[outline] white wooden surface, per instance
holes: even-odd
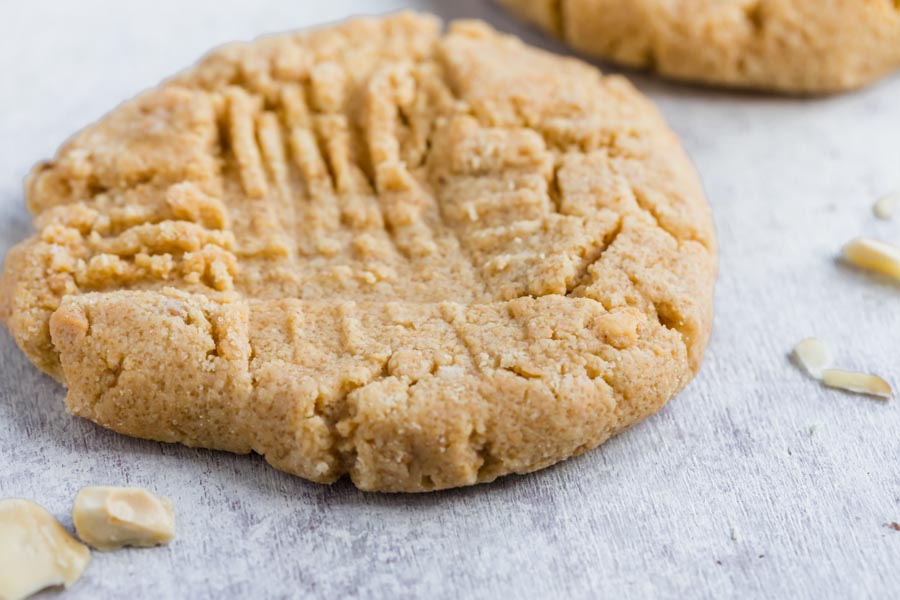
[[[86,484],[144,485],[172,498],[179,516],[179,538],[168,548],[95,554],[86,576],[67,595],[72,598],[488,597],[887,598],[900,596],[900,533],[882,525],[900,519],[900,408],[824,390],[792,368],[785,357],[795,341],[816,333],[832,343],[842,365],[878,371],[900,386],[900,288],[836,265],[832,257],[843,242],[861,232],[900,242],[900,222],[876,222],[869,209],[877,195],[900,186],[900,76],[857,95],[806,101],[700,90],[638,77],[636,83],[659,102],[704,176],[722,247],[715,333],[699,378],[663,412],[593,452],[531,476],[506,478],[492,485],[420,496],[365,495],[343,482],[326,488],[270,470],[262,460],[128,439],[69,416],[62,410],[63,389],[28,365],[4,330],[0,338],[0,497],[24,495],[43,504],[68,525],[72,498]],[[0,1],[0,252],[30,233],[20,180],[35,161],[48,156],[74,130],[222,42],[405,6],[434,10],[446,16],[480,16],[560,52],[563,48],[520,27],[490,4],[479,0],[201,1]]]

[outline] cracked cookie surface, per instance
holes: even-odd
[[[833,93],[861,87],[900,67],[900,2],[894,0],[687,0],[497,0],[517,14],[561,38],[581,52],[632,67],[654,70],[668,77],[702,83],[804,94]]]
[[[620,77],[604,77],[589,65],[532,49],[477,22],[455,22],[445,34],[433,17],[402,14],[261,39],[216,50],[191,69],[124,104],[65,144],[53,161],[36,166],[25,186],[38,233],[9,252],[0,289],[0,314],[31,361],[66,384],[69,411],[127,435],[242,453],[258,452],[277,468],[325,483],[347,474],[362,490],[423,491],[486,482],[504,474],[530,472],[591,448],[659,409],[688,382],[699,366],[711,327],[716,248],[708,207],[691,163],[653,106]]]

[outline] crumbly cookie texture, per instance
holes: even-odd
[[[716,255],[711,219],[695,170],[653,106],[620,77],[604,77],[589,65],[532,49],[477,22],[455,22],[446,34],[432,17],[404,13],[238,44],[215,51],[193,68],[119,108],[69,141],[53,161],[36,167],[26,186],[38,233],[11,251],[4,265],[1,313],[20,346],[34,363],[66,384],[69,411],[128,435],[242,453],[259,452],[275,467],[318,482],[333,482],[346,473],[365,490],[420,491],[487,482],[503,474],[530,472],[586,450],[660,409],[696,373],[710,332]]]
[[[651,69],[669,77],[703,83],[805,94],[832,93],[861,87],[900,67],[900,4],[895,0],[644,0],[498,0],[514,12],[562,38],[579,51],[632,67]]]

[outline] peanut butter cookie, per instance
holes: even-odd
[[[2,277],[0,313],[29,359],[65,384],[70,412],[130,436],[243,453],[258,452],[277,468],[317,482],[331,482],[346,474],[365,490],[422,491],[485,482],[507,473],[533,471],[589,449],[658,410],[696,373],[709,335],[716,250],[710,215],[697,176],[676,139],[652,105],[620,77],[606,77],[582,62],[542,53],[476,22],[455,22],[445,34],[435,18],[402,13],[220,48],[189,70],[124,104],[65,144],[53,161],[37,166],[27,181],[27,199],[38,233],[9,252]]]
[[[733,87],[752,88],[802,94],[832,93],[861,87],[900,67],[900,4],[895,0],[658,0],[498,0],[519,15],[564,39],[577,50],[631,67],[653,70],[672,78]]]

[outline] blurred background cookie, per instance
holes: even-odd
[[[630,67],[652,70],[671,78],[707,84],[804,94],[832,93],[857,88],[873,82],[900,66],[900,6],[891,0],[497,0],[517,14],[561,38],[578,51]]]

